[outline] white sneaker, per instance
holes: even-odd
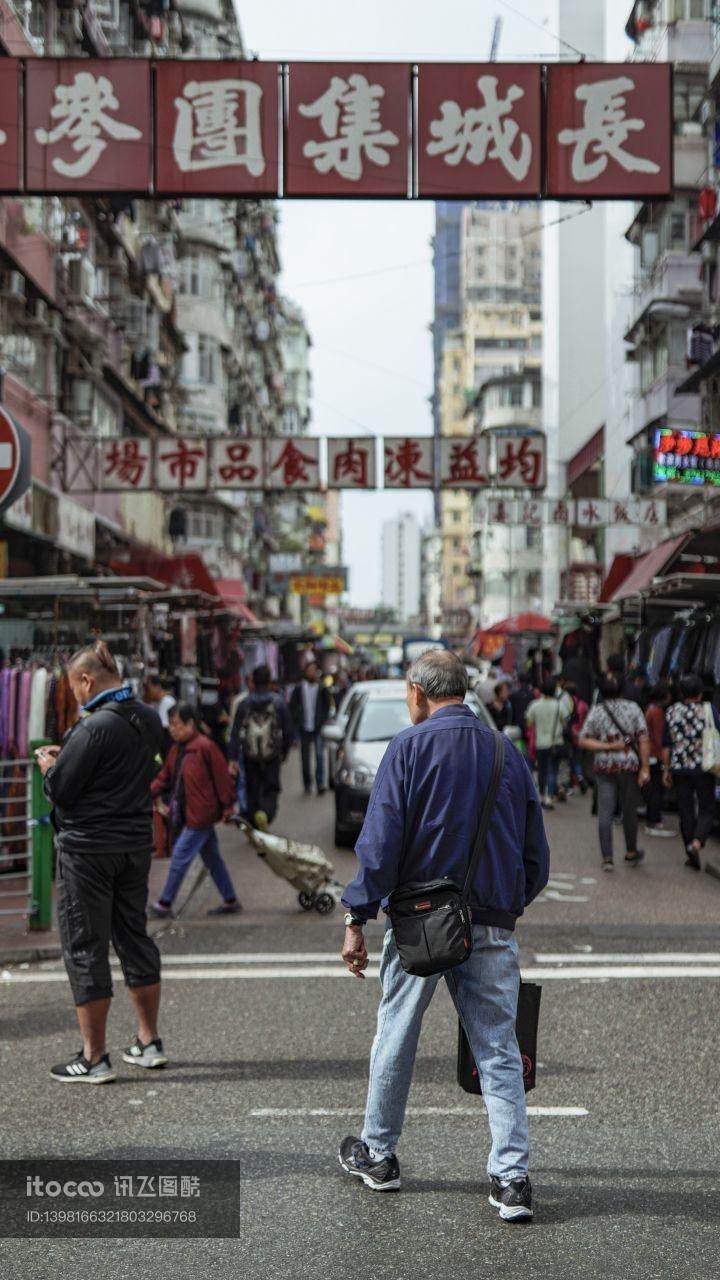
[[[136,1036],[134,1043],[123,1052],[123,1061],[130,1064],[145,1068],[153,1069],[165,1066],[169,1059],[163,1049],[162,1040],[158,1038],[144,1045]]]
[[[660,824],[661,825],[651,826],[646,825],[644,828],[645,833],[649,836],[654,836],[666,838],[676,838],[677,832]]]

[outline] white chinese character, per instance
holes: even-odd
[[[60,122],[52,129],[37,128],[35,132],[36,140],[44,145],[51,145],[68,138],[72,143],[72,150],[81,157],[71,164],[60,158],[53,159],[52,166],[61,175],[72,179],[88,175],[108,145],[101,135],[103,130],[114,140],[133,140],[142,138],[141,130],[116,120],[108,112],[119,110],[119,103],[110,80],[105,76],[96,77],[88,72],[78,72],[70,85],[57,85],[54,92],[55,103],[50,112],[51,118]]]
[[[7,136],[5,132],[0,128],[0,145],[3,145],[7,140]]]
[[[465,158],[470,164],[481,165],[487,158],[499,160],[511,177],[519,181],[526,177],[532,160],[532,141],[529,135],[521,132],[518,123],[509,117],[514,103],[525,95],[521,86],[510,85],[504,98],[498,98],[498,77],[490,75],[480,77],[477,84],[484,100],[484,106],[463,111],[456,101],[444,101],[441,106],[441,118],[430,123],[430,131],[436,140],[427,144],[428,155],[444,155],[447,165],[459,165]]]
[[[312,160],[317,171],[324,174],[335,168],[342,178],[355,181],[363,177],[363,155],[372,163],[385,167],[391,162],[387,148],[399,144],[399,139],[392,131],[383,129],[380,117],[380,100],[386,92],[381,85],[370,85],[365,75],[353,74],[346,80],[334,75],[327,91],[312,104],[299,105],[299,111],[303,116],[319,118],[325,141],[309,141],[304,145],[303,154]]]
[[[636,88],[635,83],[628,75],[578,86],[574,96],[584,104],[584,120],[582,128],[561,130],[557,140],[564,145],[573,145],[572,175],[575,182],[591,181],[603,173],[607,167],[609,158],[613,159],[627,172],[659,173],[660,166],[653,161],[624,151],[623,147],[632,132],[643,132],[647,123],[639,118],[627,119],[625,108],[625,95]]]
[[[190,81],[185,85],[182,97],[176,99],[177,117],[173,140],[173,153],[178,166],[182,172],[195,172],[232,165],[244,165],[252,176],[260,176],[265,170],[265,160],[263,155],[260,113],[262,85],[236,78],[202,82]]]

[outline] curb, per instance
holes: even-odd
[[[59,945],[55,946],[50,945],[46,947],[34,947],[30,946],[4,950],[0,946],[0,964],[31,963],[37,963],[41,961],[62,959],[62,949]]]

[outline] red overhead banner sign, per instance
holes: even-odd
[[[596,64],[408,63],[277,63],[195,60],[10,58],[0,60],[0,192],[158,195],[439,198],[641,198],[670,196],[673,190],[671,72],[668,64]]]
[[[492,439],[487,435],[441,439],[437,467],[434,456],[434,441],[432,436],[329,438],[310,436],[290,437],[165,436],[155,440],[143,437],[98,440],[69,430],[65,433],[63,488],[70,492],[203,492],[221,490],[319,491],[326,483],[330,489],[376,489],[378,447],[383,461],[384,489],[452,489],[485,490],[491,488],[540,491],[546,485],[546,443],[544,435],[510,432]]]

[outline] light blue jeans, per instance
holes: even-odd
[[[394,1152],[401,1134],[422,1021],[441,976],[445,979],[467,1034],[480,1074],[492,1141],[488,1165],[488,1176],[512,1180],[528,1176],[529,1142],[522,1063],[515,1032],[520,975],[518,946],[512,931],[475,925],[473,950],[468,961],[453,970],[426,978],[410,975],[403,970],[391,930],[386,931],[381,960],[380,975],[383,993],[379,1009],[377,1030],[371,1053],[369,1086],[362,1140],[377,1153]],[[455,1043],[448,1046],[448,1057],[453,1057]]]

